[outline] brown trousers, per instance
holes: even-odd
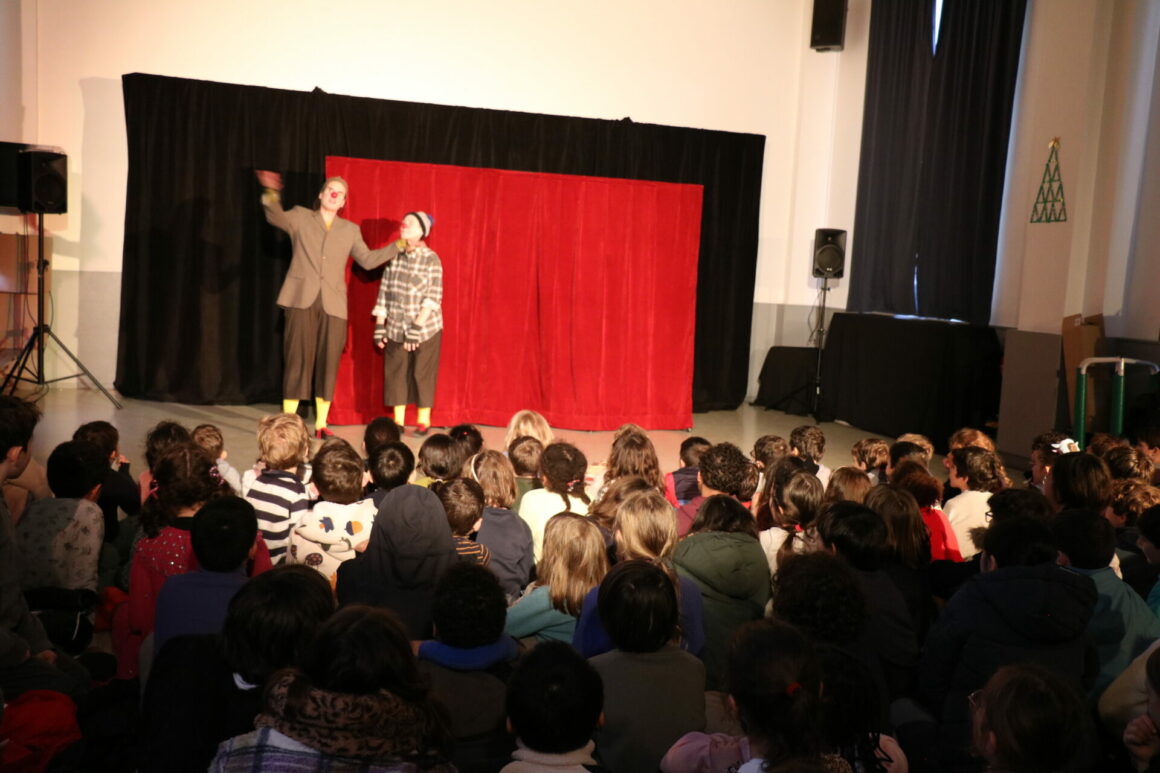
[[[441,330],[410,353],[406,351],[403,344],[388,340],[384,349],[384,404],[389,406],[411,404],[430,408],[433,404],[440,354]]]
[[[319,397],[328,401],[333,399],[339,362],[347,338],[347,321],[327,314],[323,309],[321,293],[308,309],[285,308],[283,391],[284,399],[308,400],[312,397]]]

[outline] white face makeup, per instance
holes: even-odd
[[[344,206],[348,192],[342,183],[335,181],[330,181],[325,186],[323,190],[319,195],[322,209],[336,212]]]
[[[422,228],[416,216],[408,214],[404,218],[401,224],[400,230],[400,234],[402,238],[410,240],[420,240],[423,236]]]

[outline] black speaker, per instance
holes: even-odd
[[[844,274],[846,231],[838,229],[817,229],[815,235],[813,262],[813,277],[841,278]]]
[[[67,156],[62,153],[44,150],[25,150],[18,154],[18,208],[24,212],[35,213],[58,214],[67,212]]]
[[[818,51],[842,51],[844,46],[844,38],[847,9],[847,0],[814,0],[810,42],[811,48]]]

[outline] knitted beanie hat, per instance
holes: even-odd
[[[415,217],[418,221],[422,230],[423,239],[427,237],[434,222],[433,218],[425,212],[419,211],[414,211],[406,213]]]

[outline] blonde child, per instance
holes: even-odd
[[[309,435],[302,419],[296,414],[283,413],[266,416],[260,420],[257,435],[261,463],[264,467],[246,493],[245,498],[254,506],[261,534],[269,549],[271,560],[276,564],[282,563],[288,551],[291,532],[302,516],[310,507],[306,486],[295,472],[306,459],[309,452]]]

